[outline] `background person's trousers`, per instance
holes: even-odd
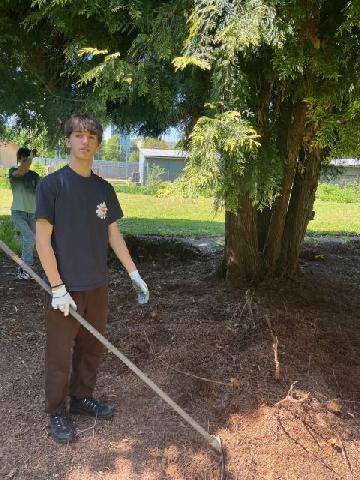
[[[96,381],[96,375],[103,349],[102,344],[89,332],[69,314],[66,318],[59,310],[55,310],[50,306],[47,316],[46,329],[47,336],[46,345],[45,389],[46,405],[47,414],[57,413],[65,409],[68,395],[78,398],[82,398],[86,396],[92,396]],[[81,315],[101,333],[105,332],[108,310],[108,289],[106,286],[82,292],[69,292],[77,305],[77,311]]]
[[[22,252],[22,259],[25,263],[31,267],[33,266],[33,262],[35,239],[35,214],[29,213],[22,211],[15,210],[11,212],[12,219],[17,230],[21,236]]]

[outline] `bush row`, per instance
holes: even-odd
[[[342,186],[335,184],[323,183],[319,185],[316,193],[316,197],[320,200],[324,202],[352,203],[360,203],[360,182],[350,182]]]
[[[126,184],[114,182],[112,184],[117,193],[137,194],[148,195],[154,195],[164,197],[186,197],[191,196],[191,193],[182,179],[180,178],[173,182],[165,181],[167,182],[153,181],[148,186],[142,186],[131,184]],[[360,203],[360,182],[350,182],[342,186],[337,184],[323,183],[319,184],[316,194],[317,199],[326,202],[351,203]],[[8,168],[0,168],[0,188],[9,188],[8,172]],[[35,161],[32,166],[32,169],[38,172],[40,176],[45,176],[46,170],[41,162]],[[207,192],[204,196],[208,197],[212,196],[211,192]]]

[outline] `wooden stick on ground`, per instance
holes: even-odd
[[[267,314],[266,316],[265,314],[265,318],[270,330],[270,332],[272,336],[273,342],[272,346],[274,354],[275,370],[275,378],[278,382],[280,379],[280,368],[278,352],[278,340],[277,336],[274,335],[270,319]]]

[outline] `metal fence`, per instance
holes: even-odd
[[[94,161],[93,166],[93,171],[98,175],[105,178],[119,179],[131,181],[138,181],[139,173],[139,162],[122,162],[100,161]]]
[[[94,173],[104,178],[123,180],[134,182],[139,182],[139,162],[117,162],[98,160],[94,160],[92,169]],[[55,171],[59,166],[59,165],[68,163],[68,159],[57,159],[41,158],[40,160],[46,165],[49,173]]]

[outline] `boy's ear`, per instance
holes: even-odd
[[[66,137],[64,140],[64,143],[67,148],[70,148],[71,147],[69,138]]]

